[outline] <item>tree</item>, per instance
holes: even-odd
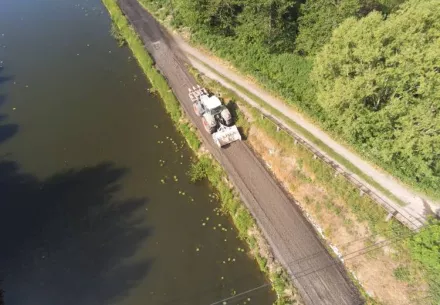
[[[330,41],[317,56],[311,76],[317,87],[318,100],[330,118],[329,126],[372,158],[376,159],[402,177],[424,189],[434,191],[440,184],[440,89],[440,58],[437,53],[440,48],[440,6],[437,0],[410,0],[386,19],[378,12],[374,12],[359,20],[351,17],[335,30]]]
[[[243,12],[239,17],[239,26],[237,30],[241,41],[245,44],[254,44],[269,48],[270,51],[280,52],[293,50],[294,46],[294,42],[297,30],[296,23],[298,7],[297,2],[292,0],[245,0]]]
[[[221,35],[229,36],[234,34],[235,27],[237,26],[237,16],[242,10],[242,5],[240,0],[195,0],[191,1],[185,0],[177,0],[175,3],[175,11],[179,13],[175,16],[180,24],[191,27],[194,30],[204,29],[208,30],[212,33],[223,34]]]
[[[332,35],[333,30],[339,26],[344,20],[350,17],[363,17],[373,11],[378,11],[387,14],[397,8],[404,0],[308,0],[300,7],[300,16],[298,20],[299,33],[296,42],[296,49],[300,54],[307,55],[314,55],[319,52],[323,45],[329,41]]]
[[[275,52],[292,51],[297,30],[296,25],[297,14],[299,7],[296,0],[185,0],[173,0],[173,8],[175,21],[177,25],[190,27],[193,33],[202,32],[210,35],[214,34],[225,36],[232,36],[238,39],[237,43],[252,44]],[[158,0],[160,4],[156,3],[156,6],[160,7],[165,6],[170,7],[171,3],[166,4],[166,0]]]
[[[339,1],[333,0],[308,0],[300,7],[300,16],[298,20],[299,26],[299,33],[296,42],[296,48],[299,53],[313,55],[330,39],[333,30],[344,20],[349,17],[354,16],[357,14],[361,7],[359,0],[343,0]]]

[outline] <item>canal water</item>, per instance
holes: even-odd
[[[254,261],[248,255],[248,249],[238,238],[229,218],[218,214],[219,205],[212,190],[207,183],[191,184],[186,176],[193,156],[173,126],[158,97],[148,91],[150,87],[127,48],[120,48],[110,34],[111,23],[105,9],[98,0],[1,0],[0,6],[0,285],[5,292],[5,305],[119,305],[194,304],[209,305],[219,300],[267,283]],[[226,302],[229,304],[273,304],[275,294],[267,287]]]

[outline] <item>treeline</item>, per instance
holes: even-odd
[[[220,56],[229,60],[242,70],[254,76],[266,86],[280,94],[290,103],[307,114],[336,136],[351,144],[361,154],[431,196],[440,197],[440,4],[437,0],[166,0],[140,0],[166,16],[171,16],[175,26],[189,29],[194,40],[206,46]]]

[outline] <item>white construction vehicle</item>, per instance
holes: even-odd
[[[220,147],[242,139],[237,127],[233,123],[233,119],[230,112],[215,95],[210,96],[206,89],[199,86],[191,88],[188,88],[190,100],[193,102],[193,108],[195,113],[202,118],[202,120],[205,130],[212,135],[214,142]]]

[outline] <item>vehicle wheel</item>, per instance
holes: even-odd
[[[215,128],[211,127],[205,118],[202,118],[202,120],[204,127],[207,132],[211,134],[215,132]]]

